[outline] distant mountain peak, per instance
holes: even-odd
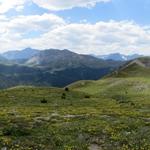
[[[27,65],[31,65],[35,66],[39,65],[40,66],[46,66],[54,68],[59,68],[63,69],[67,67],[74,67],[72,68],[79,66],[87,66],[85,65],[90,64],[95,63],[96,65],[100,63],[101,61],[98,59],[91,56],[89,57],[91,57],[89,60],[88,56],[84,56],[76,53],[74,53],[66,49],[62,50],[54,49],[46,49],[48,50],[39,51],[41,52],[34,56],[26,62]],[[93,67],[97,67],[95,66],[93,65]]]
[[[20,51],[27,51],[36,50],[30,47],[26,47],[28,48],[24,48],[24,49]]]
[[[122,61],[127,61],[132,60],[136,58],[142,57],[142,55],[136,54],[130,55],[126,55],[118,53],[113,53],[106,55],[100,55],[95,57],[97,57],[104,60],[109,60]]]
[[[26,48],[22,50],[15,50],[6,52],[2,54],[2,56],[9,60],[15,60],[24,59],[28,59],[35,55],[35,54],[39,53],[39,50],[33,49],[29,47],[27,48]]]

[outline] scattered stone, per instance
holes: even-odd
[[[95,144],[91,144],[89,147],[89,150],[102,150],[102,149],[99,145]]]

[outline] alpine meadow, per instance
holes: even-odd
[[[150,2],[146,0],[64,0],[49,0],[45,1],[41,0],[0,0],[0,150],[150,150],[150,22],[149,18],[150,10]]]

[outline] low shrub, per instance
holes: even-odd
[[[9,126],[5,127],[2,131],[3,135],[6,136],[26,136],[30,135],[30,133],[29,129],[23,128],[25,127],[13,126]]]
[[[41,101],[41,103],[47,103],[47,101],[44,97]]]
[[[66,99],[66,94],[64,93],[63,92],[61,97],[62,99]]]
[[[65,89],[66,92],[69,92],[69,88],[67,86]]]
[[[85,95],[85,98],[90,98],[90,95]]]

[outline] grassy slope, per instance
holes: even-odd
[[[105,116],[105,122],[107,119],[107,127],[111,130],[109,135],[111,139],[109,145],[113,140],[113,143],[119,143],[122,145],[126,145],[124,149],[143,149],[147,150],[150,149],[150,91],[150,78],[135,77],[135,78],[130,77],[128,78],[109,78],[101,80],[97,82],[89,81],[87,83],[84,81],[71,86],[74,90],[89,93],[92,97],[96,97],[94,102],[95,104],[95,110],[97,114],[101,112],[100,116]],[[111,149],[117,149],[115,146]],[[98,145],[101,144],[101,142],[98,142]],[[110,149],[104,146],[103,148]],[[123,148],[117,148],[122,150]],[[104,126],[104,131],[106,128]],[[80,88],[78,87],[83,86]]]
[[[113,74],[107,75],[110,77],[140,77],[149,78],[150,76],[150,57],[141,57],[143,58],[139,58],[134,60],[130,62],[126,62],[128,63],[122,67],[117,71],[112,73]],[[146,65],[145,66],[145,67],[142,66]]]
[[[69,86],[69,91],[65,91],[64,89],[48,88],[22,87],[11,88],[11,89],[0,91],[0,147],[16,150],[84,150],[126,150],[150,150],[150,78],[144,68],[143,73],[142,73],[132,68],[131,73],[125,76],[123,75],[128,72],[123,69],[123,74],[121,73],[117,76],[113,74],[111,77],[96,81],[79,81]],[[131,77],[135,71],[138,73],[136,77]],[[48,103],[40,103],[44,98]]]

